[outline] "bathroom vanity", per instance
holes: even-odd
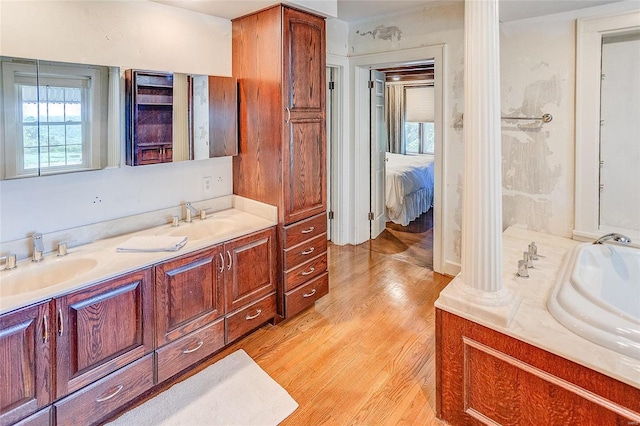
[[[3,271],[2,280],[10,284],[23,278],[26,284],[33,282],[34,270],[48,271],[52,268],[80,268],[77,275],[40,291],[33,287],[21,294],[3,295],[0,307],[0,375],[3,379],[0,424],[93,424],[105,419],[118,408],[254,330],[276,316],[276,253],[275,208],[267,208],[267,214],[260,216],[233,208],[217,212],[205,219],[182,224],[175,228],[165,225],[73,248],[64,258],[48,255],[39,265],[25,260],[14,271]],[[132,236],[166,236],[188,235],[190,240],[177,252],[135,253],[120,253],[115,250]]]

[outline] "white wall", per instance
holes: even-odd
[[[442,256],[446,265],[456,265],[460,260],[461,214],[461,171],[463,150],[462,139],[462,129],[459,124],[463,106],[463,41],[464,7],[462,2],[450,2],[427,7],[400,14],[387,15],[373,20],[355,23],[349,26],[349,45],[348,50],[350,57],[366,57],[366,55],[405,50],[429,46],[446,45],[446,57],[444,81],[445,90],[443,114],[448,127],[444,130],[445,137],[443,142],[444,176],[442,199],[444,214],[448,218],[442,231],[444,243]],[[450,271],[450,267],[445,265],[445,270]]]
[[[537,115],[550,112],[554,117],[553,122],[531,128],[513,126],[511,122],[503,122],[503,219],[505,228],[511,225],[570,238],[573,225],[574,192],[575,60],[575,21],[577,17],[599,15],[637,8],[637,2],[621,2],[608,5],[559,14],[501,24],[501,84],[502,112],[506,115]],[[444,263],[459,263],[461,232],[463,152],[461,115],[464,111],[463,98],[463,59],[464,3],[456,2],[430,6],[407,13],[390,15],[349,25],[349,57],[441,44],[446,44],[447,57],[445,83],[445,115],[449,124],[444,141],[444,185],[443,192],[444,214],[449,219],[444,230]]]
[[[0,55],[120,66],[121,70],[134,68],[227,76],[231,74],[231,21],[146,1],[0,1]],[[195,201],[233,193],[231,157],[222,158],[138,167],[123,166],[117,169],[0,182],[0,243],[24,238],[34,231],[45,233],[177,205],[186,200]],[[206,176],[212,176],[215,184],[212,192],[204,194],[202,180]]]

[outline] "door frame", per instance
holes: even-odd
[[[445,200],[443,190],[446,186],[444,169],[446,153],[444,142],[446,138],[448,121],[443,112],[447,110],[445,93],[446,87],[446,45],[439,45],[374,54],[361,55],[349,58],[351,80],[354,86],[353,113],[354,124],[353,128],[354,154],[354,192],[355,196],[354,215],[355,243],[358,244],[368,240],[370,226],[368,216],[371,195],[370,191],[369,170],[370,157],[368,103],[362,101],[369,98],[362,91],[368,91],[367,84],[369,76],[368,70],[396,64],[434,59],[435,63],[434,81],[436,106],[435,113],[435,128],[434,189],[433,266],[435,272],[444,273],[445,269],[444,258],[444,241],[443,230],[447,228],[447,219],[443,213]]]
[[[352,243],[348,230],[353,226],[349,212],[353,212],[353,196],[352,187],[349,183],[350,168],[349,161],[351,149],[348,143],[344,142],[348,140],[348,121],[347,117],[349,93],[349,81],[346,77],[349,66],[348,58],[327,53],[326,67],[335,69],[334,79],[335,87],[333,98],[334,105],[330,105],[333,112],[333,134],[331,138],[330,156],[327,172],[328,183],[334,186],[329,189],[331,198],[329,204],[335,216],[331,222],[331,240],[334,244],[341,245]]]

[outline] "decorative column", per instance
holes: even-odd
[[[512,300],[511,293],[502,284],[502,206],[500,80],[498,0],[465,0],[465,13],[464,128],[464,183],[462,233],[461,278],[469,295],[476,303],[495,306],[509,304]]]

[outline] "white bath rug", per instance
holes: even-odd
[[[298,405],[288,393],[263,370],[242,350],[238,350],[188,379],[173,386],[169,389],[111,422],[108,426],[198,426],[221,425],[228,426],[277,425],[297,409]]]

